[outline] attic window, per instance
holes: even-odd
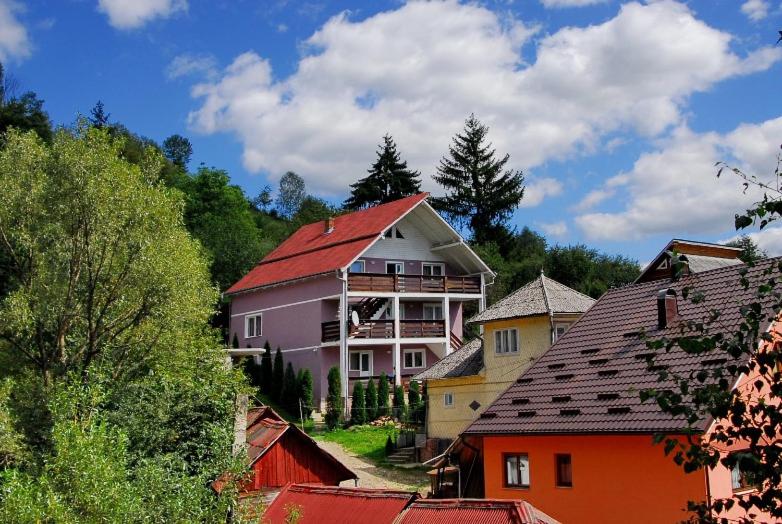
[[[585,349],[580,351],[581,354],[586,355],[597,353],[599,350],[599,348],[588,348],[590,349]]]
[[[530,377],[522,377],[516,380],[516,382],[519,384],[528,384],[532,382],[534,378]]]
[[[561,409],[560,411],[560,415],[565,416],[573,416],[581,414],[581,410],[576,408],[571,408],[569,409]]]
[[[598,371],[598,376],[604,377],[609,376],[613,376],[618,375],[619,371],[615,369],[610,369],[612,370],[604,370]]]
[[[635,358],[639,360],[647,359],[652,358],[654,357],[656,353],[652,352],[645,352],[647,353],[642,353],[635,355]]]
[[[702,364],[707,366],[714,365],[722,365],[726,363],[728,359],[722,358],[714,358],[710,359],[706,359],[702,361]]]
[[[389,239],[393,238],[400,239],[404,239],[404,237],[402,233],[397,226],[393,226],[387,230],[384,234],[384,238]]]
[[[588,362],[591,365],[600,365],[605,364],[610,360],[606,358],[602,358],[600,359],[593,359]]]
[[[557,363],[553,364],[549,364],[548,366],[548,369],[553,369],[551,370],[558,369],[562,369],[565,367],[565,363]]]
[[[517,414],[518,417],[527,418],[532,417],[536,414],[536,410],[529,410],[525,411],[519,411]]]
[[[670,366],[666,364],[659,364],[655,365],[650,365],[648,369],[651,371],[660,371],[667,370]]]
[[[495,418],[496,418],[497,414],[493,412],[485,412],[481,414],[480,413],[480,418],[484,419]]]
[[[530,398],[516,398],[512,399],[511,404],[518,405],[523,404],[527,404],[530,402]]]
[[[617,393],[599,393],[597,396],[597,400],[615,400],[619,398],[619,394]]]
[[[630,412],[631,408],[627,406],[622,406],[620,407],[611,407],[607,409],[607,413],[610,414],[625,414]]]
[[[552,402],[558,403],[571,401],[570,400],[573,398],[569,395],[563,395],[559,396],[553,396],[552,398]]]
[[[574,374],[559,374],[561,375],[556,375],[554,378],[559,381],[564,380],[568,380],[573,378],[574,376]]]

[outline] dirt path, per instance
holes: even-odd
[[[428,490],[428,480],[425,474],[418,469],[408,470],[397,468],[381,468],[347,451],[337,443],[320,440],[317,444],[335,457],[358,475],[359,479],[358,486],[368,488],[382,488],[424,492]],[[345,481],[344,486],[352,486],[353,482]]]

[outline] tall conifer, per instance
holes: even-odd
[[[274,359],[271,386],[271,395],[273,399],[280,400],[284,381],[284,364],[281,350],[278,346]]]
[[[260,372],[261,378],[261,388],[262,392],[268,395],[271,394],[272,388],[273,366],[272,364],[271,347],[267,339],[264,345],[264,352],[261,359],[261,368]]]

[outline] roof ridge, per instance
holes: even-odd
[[[373,233],[364,235],[338,241],[337,241],[308,249],[281,256],[274,258],[267,258],[263,259],[256,264],[256,267],[265,264],[280,261],[315,252],[324,250],[332,247],[368,239],[376,236],[380,233]]]
[[[580,291],[549,277],[545,275],[542,275],[544,279],[549,281],[564,288],[569,292],[572,292],[590,300],[597,300],[592,297]]]
[[[541,285],[543,296],[544,304],[548,313],[552,313],[552,311],[549,300],[548,301],[548,296],[545,283],[545,276],[542,271],[538,279],[541,281]]]

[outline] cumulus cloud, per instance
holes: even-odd
[[[751,21],[760,21],[768,16],[769,6],[769,2],[766,0],[748,0],[741,5],[741,12],[747,16]]]
[[[464,118],[472,111],[491,128],[489,135],[499,153],[511,153],[511,168],[529,169],[546,161],[594,151],[610,133],[630,131],[653,137],[680,123],[687,97],[724,79],[765,69],[781,57],[782,48],[761,48],[742,58],[730,49],[731,36],[698,20],[686,5],[667,0],[646,4],[630,3],[622,7],[614,18],[596,26],[564,28],[538,41],[534,63],[524,63],[520,52],[536,28],[477,5],[450,1],[416,2],[354,22],[344,13],[329,20],[304,43],[305,52],[292,76],[277,79],[268,60],[251,51],[242,54],[214,81],[197,84],[191,92],[201,105],[188,116],[193,129],[204,133],[233,132],[243,144],[243,165],[252,172],[266,171],[274,180],[289,169],[302,174],[311,189],[327,195],[341,193],[373,160],[376,143],[387,132],[393,135],[410,166],[430,176],[454,133],[462,130]],[[424,189],[438,189],[426,175]]]
[[[108,16],[110,25],[118,29],[124,30],[137,28],[156,18],[167,18],[178,12],[186,11],[188,7],[188,0],[98,0],[98,9]]]
[[[166,68],[166,76],[170,79],[176,79],[182,77],[194,75],[212,78],[218,74],[217,61],[213,55],[198,55],[185,53],[177,56],[172,60]]]
[[[8,60],[12,58],[17,59],[23,59],[27,57],[31,54],[31,45],[27,31],[25,27],[19,20],[17,16],[23,8],[21,4],[19,4],[12,0],[0,0],[0,62]]]
[[[608,0],[540,0],[544,7],[551,8],[581,7],[586,6],[603,3],[604,3]]]
[[[696,234],[718,233],[732,229],[734,213],[744,210],[760,198],[760,192],[752,187],[743,192],[742,180],[728,171],[717,179],[715,163],[726,159],[746,172],[766,177],[774,171],[782,128],[782,116],[759,124],[743,124],[728,134],[708,133],[696,134],[684,126],[678,128],[663,142],[658,150],[641,155],[631,170],[611,178],[600,191],[620,193],[626,208],[619,211],[586,213],[576,217],[575,222],[589,238],[622,240],[642,238],[654,234]]]
[[[533,179],[525,185],[524,197],[520,203],[520,207],[524,208],[529,207],[534,207],[540,204],[546,197],[562,194],[563,186],[556,178],[546,178]]]
[[[756,243],[761,250],[765,251],[767,255],[773,257],[782,256],[782,226],[771,226],[761,230],[752,232],[745,234],[749,237]],[[738,239],[742,235],[736,235],[720,242],[724,243]]]
[[[539,223],[538,225],[543,232],[548,236],[561,237],[567,234],[568,228],[564,221],[557,221],[559,222],[547,223]]]

